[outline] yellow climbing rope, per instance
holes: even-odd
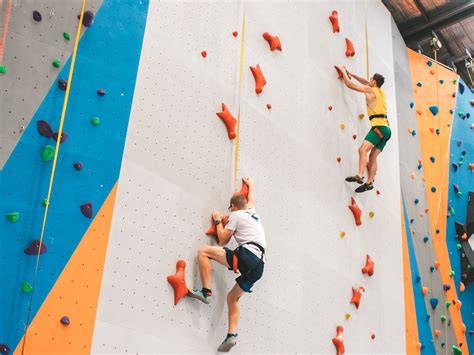
[[[234,170],[234,192],[236,188],[237,178],[238,165],[239,153],[240,128],[241,116],[241,99],[243,82],[242,78],[243,78],[244,51],[245,37],[245,9],[243,15],[241,42],[240,55],[240,62],[239,85],[239,90],[238,109],[238,113],[236,135],[235,149]]]
[[[370,77],[369,68],[369,45],[368,34],[367,7],[367,0],[365,0],[365,36],[366,56],[366,78],[368,81]]]
[[[77,29],[74,47],[71,59],[71,63],[69,73],[65,95],[62,110],[60,121],[53,162],[51,172],[47,196],[40,237],[40,243],[36,259],[36,263],[34,275],[32,283],[32,290],[28,305],[28,310],[22,346],[22,355],[24,354],[27,336],[27,334],[31,313],[31,308],[36,281],[38,272],[39,262],[42,245],[46,223],[49,209],[49,205],[52,189],[55,173],[60,144],[68,102],[69,95],[72,84],[72,80],[74,71],[77,52],[82,26],[83,19],[87,0],[83,0],[81,12]]]

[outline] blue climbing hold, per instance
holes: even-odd
[[[416,281],[418,284],[421,280],[421,277],[420,276],[416,276]]]
[[[434,156],[430,156],[430,160],[433,164],[435,161],[435,157]]]
[[[460,82],[459,85],[459,91],[461,95],[463,94],[465,89],[464,85]]]
[[[431,192],[434,192],[432,193],[436,192],[436,187],[432,186],[434,187],[431,187]]]
[[[432,266],[431,265],[430,269],[431,274],[433,272],[435,268]]]
[[[434,116],[436,116],[437,115],[439,110],[438,107],[439,106],[430,106],[429,109]]]
[[[440,79],[442,80],[439,80],[439,82],[441,85],[444,84],[444,80]]]
[[[453,110],[451,109],[449,110],[450,114],[453,114]]]
[[[414,102],[410,102],[410,108],[413,108],[414,106]]]
[[[417,197],[414,201],[415,204],[418,204],[419,203],[419,199]]]
[[[440,230],[438,229],[436,229],[435,233],[438,234],[440,233]]]
[[[430,303],[433,310],[435,310],[438,304],[438,299],[436,298],[430,298]]]
[[[428,315],[426,317],[426,321],[429,321],[431,317],[432,316]]]
[[[429,239],[426,235],[423,239],[423,242],[426,243],[427,243]]]
[[[433,63],[431,62],[433,61],[428,60],[427,63],[427,65],[431,67]]]
[[[422,167],[422,163],[419,163],[417,168],[419,169],[417,170],[421,170]]]
[[[410,219],[410,224],[413,224],[414,220],[415,219]]]
[[[412,132],[412,136],[416,136],[416,132],[414,129]]]
[[[416,84],[418,87],[422,87],[422,84],[423,83],[419,82]]]

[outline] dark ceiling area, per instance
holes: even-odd
[[[434,58],[433,50],[430,46],[430,40],[434,33],[441,42],[442,47],[437,53],[438,61],[455,70],[470,87],[473,92],[473,81],[472,56],[474,56],[474,0],[381,0],[391,13],[406,44],[410,48],[420,52],[429,57]]]

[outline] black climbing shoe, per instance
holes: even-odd
[[[356,193],[360,193],[374,189],[373,188],[373,183],[364,183],[355,190]]]
[[[346,178],[345,181],[350,182],[356,182],[360,184],[363,184],[364,183],[363,178],[364,177],[360,177],[357,175],[353,176],[351,176]]]

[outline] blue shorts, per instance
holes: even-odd
[[[247,292],[251,292],[251,289],[255,282],[259,280],[262,277],[264,269],[264,262],[256,255],[246,248],[242,246],[236,249],[239,249],[238,265],[238,269],[242,275],[236,278],[236,281],[243,291]],[[224,246],[224,250],[226,251],[226,258],[229,266],[229,270],[233,270],[233,260],[234,252]]]

